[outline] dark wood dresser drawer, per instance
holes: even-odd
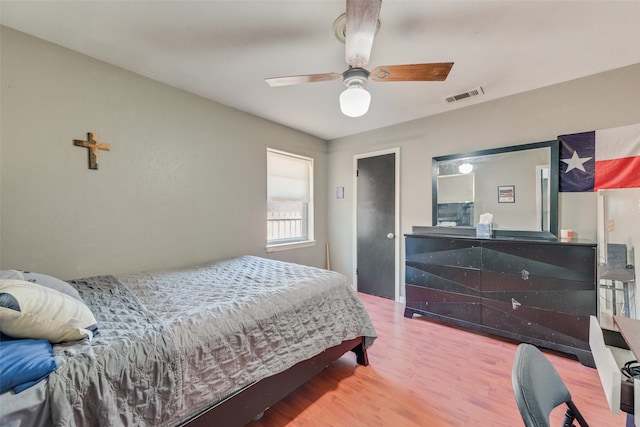
[[[594,366],[588,343],[589,331],[589,316],[597,314],[596,245],[592,244],[575,244],[560,242],[488,239],[437,235],[406,235],[406,261],[405,268],[406,302],[405,317],[412,317],[415,313],[515,340],[549,348],[577,356],[583,364]]]

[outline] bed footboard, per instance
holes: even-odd
[[[283,398],[323,370],[330,364],[349,351],[356,353],[357,364],[365,366],[369,364],[363,338],[359,337],[354,339],[345,341],[338,345],[328,349],[310,359],[300,362],[289,369],[285,371],[252,384],[248,386],[189,420],[180,425],[191,427],[208,427],[212,425],[236,426],[240,427],[245,425]]]

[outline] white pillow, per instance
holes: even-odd
[[[4,270],[0,272],[0,279],[14,279],[28,281],[34,283],[59,291],[84,302],[76,289],[72,287],[69,283],[48,275],[38,273],[26,272],[15,270]]]
[[[0,280],[0,332],[16,338],[46,339],[53,343],[78,340],[92,337],[97,330],[97,321],[87,306],[82,302],[61,292],[30,282],[19,280]]]
[[[23,276],[22,272],[21,272],[17,270],[1,270],[0,273],[0,280],[6,280],[13,279],[24,280],[24,276]]]

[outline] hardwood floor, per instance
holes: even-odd
[[[368,352],[370,365],[366,367],[357,366],[354,354],[348,354],[267,411],[261,420],[250,422],[249,427],[316,426],[384,426],[395,427],[416,426],[429,427],[452,426],[523,426],[514,398],[511,381],[511,370],[517,344],[431,322],[419,317],[408,319],[403,317],[404,306],[389,300],[364,294],[358,294],[369,312],[378,332],[378,339]],[[584,366],[572,359],[545,352],[571,392],[575,403],[590,424],[597,427],[624,426],[626,421],[624,412],[617,415],[610,413],[596,370]],[[561,426],[563,410],[557,409],[552,413],[551,425]]]

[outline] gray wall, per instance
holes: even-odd
[[[332,268],[352,277],[354,268],[353,252],[354,232],[353,155],[400,146],[401,234],[410,233],[413,225],[431,225],[431,158],[437,156],[555,139],[558,135],[620,126],[640,122],[640,97],[629,95],[640,93],[640,64],[484,103],[378,130],[329,141],[328,217]],[[560,193],[560,227],[573,229],[579,238],[596,241],[596,197],[595,193]],[[345,187],[345,198],[337,200],[332,194],[337,186]],[[491,87],[486,85],[485,90],[491,92]]]
[[[353,155],[400,146],[401,178],[401,232],[409,234],[413,225],[431,225],[430,163],[433,156],[554,139],[558,135],[640,122],[640,98],[628,95],[640,92],[640,65],[630,67],[329,142],[328,151],[324,141],[232,109],[3,27],[1,35],[0,232],[0,268],[20,268],[69,278],[171,267],[247,253],[324,267],[325,242],[331,242],[331,268],[353,277]],[[316,158],[316,240],[316,247],[266,254],[265,247],[266,145]],[[594,193],[561,194],[560,227],[573,229],[580,237],[595,240],[596,199]],[[85,138],[87,131],[97,132],[100,141],[111,143],[111,152],[100,152],[100,170],[87,170],[87,150],[72,146],[73,139]],[[345,199],[336,199],[334,190],[345,186]]]
[[[68,279],[97,274],[107,274],[173,267],[243,254],[266,256],[321,267],[325,266],[326,219],[326,142],[142,77],[88,57],[4,27],[1,32],[0,237],[0,268],[32,270]],[[316,247],[266,254],[266,146],[315,158]],[[85,139],[88,131],[96,132],[99,140],[111,144],[111,152],[100,151],[100,170],[88,170],[86,149],[73,146],[73,139]]]

